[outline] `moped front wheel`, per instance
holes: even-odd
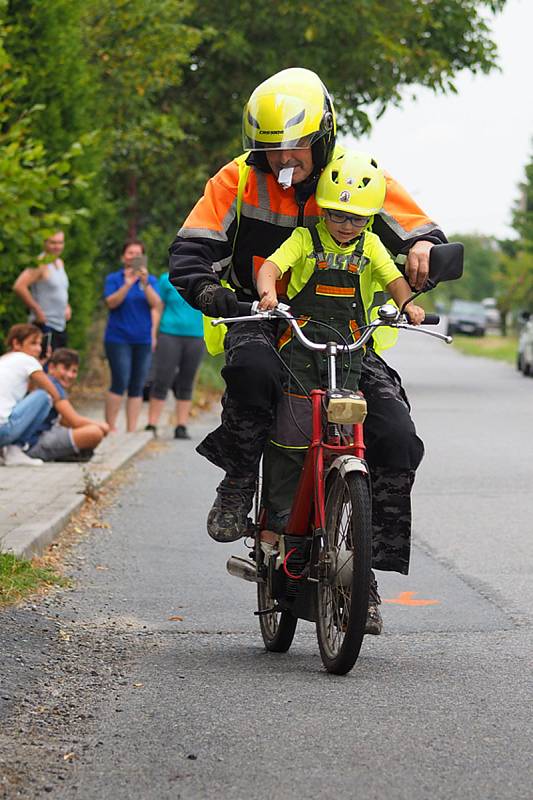
[[[366,477],[363,473],[355,471],[344,474],[337,470],[329,477],[326,489],[325,518],[325,536],[319,559],[319,582],[317,586],[317,637],[322,661],[328,672],[341,675],[352,669],[358,657],[365,631],[368,606],[371,568],[371,501],[369,487]]]

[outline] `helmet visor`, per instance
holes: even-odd
[[[255,103],[253,97],[245,107],[243,117],[243,145],[245,150],[308,149],[330,130],[333,124],[331,116],[321,104],[318,110],[311,108],[299,97],[277,93],[262,97]]]

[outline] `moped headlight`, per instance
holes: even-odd
[[[355,393],[347,396],[330,396],[327,411],[328,422],[340,424],[359,424],[364,422],[367,414],[367,404],[365,398]]]

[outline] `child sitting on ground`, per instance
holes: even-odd
[[[48,362],[48,376],[63,399],[60,415],[55,409],[51,409],[47,417],[33,433],[29,443],[28,455],[33,458],[38,458],[44,461],[88,461],[95,449],[109,431],[109,425],[103,421],[96,421],[78,414],[67,398],[67,394],[77,378],[79,366],[79,355],[75,350],[64,348],[56,349]]]
[[[38,327],[32,324],[18,324],[11,327],[7,336],[8,352],[0,357],[0,454],[4,464],[10,466],[35,466],[42,465],[43,461],[37,458],[31,459],[26,452],[28,442],[50,412],[52,405],[60,414],[64,404],[61,394],[45,373],[39,359],[41,352],[43,335]]]
[[[260,268],[256,277],[261,309],[272,309],[277,305],[276,282],[286,271],[291,270],[287,294],[292,314],[299,319],[307,338],[320,342],[335,340],[340,344],[356,340],[366,320],[376,289],[387,290],[399,307],[410,298],[412,293],[407,282],[395,265],[378,236],[369,230],[373,217],[382,208],[386,190],[386,177],[369,155],[347,151],[327,165],[318,182],[316,193],[317,204],[324,210],[324,215],[313,229],[297,227],[291,235]],[[280,532],[284,529],[309,441],[301,432],[310,431],[310,403],[303,393],[327,385],[327,362],[325,353],[306,350],[295,338],[289,326],[277,343],[280,354],[299,382],[287,375],[284,397],[278,407],[278,415],[271,441],[265,451],[263,466],[264,479],[263,500],[269,513],[269,527]],[[356,391],[360,376],[363,350],[340,356],[338,362],[344,372],[339,385]],[[426,314],[421,307],[408,302],[405,311],[412,324],[420,324]]]

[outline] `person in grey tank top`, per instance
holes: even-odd
[[[43,253],[39,257],[38,267],[25,269],[18,277],[12,288],[30,310],[29,321],[38,325],[44,333],[49,333],[51,349],[54,350],[67,345],[66,325],[72,315],[68,299],[69,280],[60,256],[64,248],[64,233],[59,231],[45,241]]]

